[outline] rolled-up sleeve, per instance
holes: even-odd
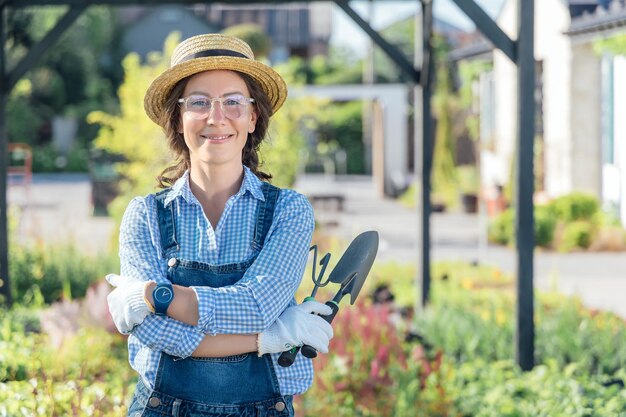
[[[315,224],[312,208],[306,197],[292,190],[282,190],[277,203],[273,221],[262,249],[253,263],[248,269],[241,280],[235,285],[218,288],[202,287],[192,287],[197,294],[199,306],[199,329],[207,334],[243,334],[258,333],[270,326],[294,298],[294,294],[300,283],[305,269],[307,257]]]
[[[148,204],[154,203],[146,198],[136,197],[129,204],[126,210],[120,227],[119,246],[119,252],[122,276],[127,276],[146,281],[153,280],[157,282],[167,282],[167,267],[163,262],[159,262],[160,247],[156,217],[149,217],[149,212],[154,214],[155,210],[148,210]],[[154,350],[162,351],[171,355],[184,358],[192,354],[205,336],[197,327],[191,326],[171,318],[158,316],[151,314],[139,325],[134,327],[130,334],[138,338],[140,342]]]

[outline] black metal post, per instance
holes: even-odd
[[[420,263],[421,289],[421,301],[422,307],[426,306],[430,298],[431,274],[430,249],[431,177],[433,153],[433,129],[431,105],[432,88],[432,75],[434,64],[432,45],[432,16],[433,0],[422,0],[422,46],[423,53],[421,85],[422,89],[422,149],[421,178],[422,182],[421,193],[421,249]]]
[[[8,247],[7,189],[7,177],[8,157],[7,153],[8,143],[6,124],[6,103],[10,89],[7,88],[8,78],[6,74],[5,39],[5,17],[6,7],[0,4],[0,43],[1,47],[0,54],[0,299],[0,303],[4,303],[9,308],[12,304],[11,291],[8,268]]]
[[[534,208],[533,204],[534,180],[533,156],[534,152],[535,118],[535,63],[533,51],[534,47],[534,0],[518,0],[518,32],[516,62],[518,69],[518,107],[519,115],[517,132],[516,209],[517,270],[517,311],[516,356],[517,363],[524,370],[531,370],[534,365],[534,317],[533,254],[535,242],[534,235]]]

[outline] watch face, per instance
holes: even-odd
[[[173,297],[173,292],[171,288],[165,287],[161,287],[156,289],[153,295],[155,299],[155,301],[157,301],[161,303],[166,303],[170,301]]]

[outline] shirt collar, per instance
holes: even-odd
[[[181,196],[187,203],[191,203],[197,201],[197,200],[191,191],[189,184],[189,171],[187,170],[172,186],[170,191],[165,199],[164,204],[166,206],[177,197]],[[246,191],[250,192],[253,197],[264,202],[265,199],[262,190],[262,182],[248,167],[244,166],[244,178],[237,195],[243,195]]]
[[[248,190],[252,195],[252,196],[259,200],[264,201],[265,199],[264,195],[262,191],[262,181],[246,166],[244,166],[244,177],[239,193],[243,194]]]

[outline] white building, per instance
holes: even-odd
[[[543,191],[549,199],[575,191],[587,192],[599,197],[607,208],[612,208],[626,225],[626,117],[626,56],[597,52],[597,41],[615,36],[626,36],[626,5],[624,0],[543,0],[535,2],[535,38],[537,121],[536,171],[540,180],[537,191]],[[517,114],[517,87],[516,66],[497,49],[493,54],[493,74],[484,77],[492,83],[486,89],[493,94],[492,114],[480,115],[487,120],[493,120],[492,140],[496,155],[509,165],[515,151]],[[517,0],[508,0],[497,20],[499,25],[513,40],[517,37]]]

